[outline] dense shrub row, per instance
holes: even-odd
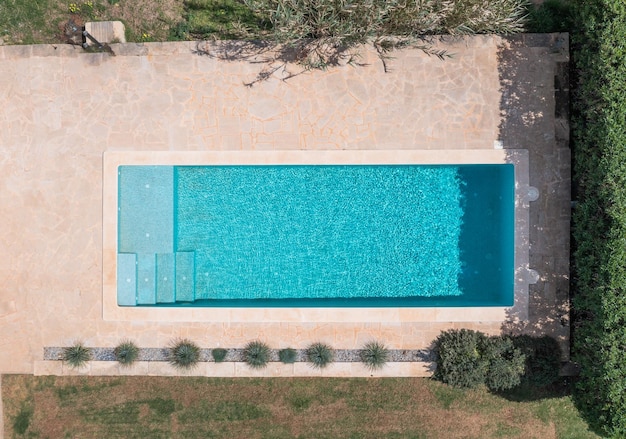
[[[556,381],[559,375],[561,351],[558,343],[550,337],[512,336],[489,336],[477,331],[462,329],[445,331],[435,340],[435,349],[437,367],[433,378],[456,387],[471,388],[483,385],[494,391],[508,390],[522,384],[540,387],[549,385]]]
[[[574,173],[578,203],[573,215],[574,259],[574,274],[572,286],[574,312],[573,359],[581,365],[581,375],[575,391],[575,399],[582,413],[595,429],[611,436],[626,437],[626,9],[624,0],[574,0],[573,59],[575,63],[577,78],[577,88],[573,105]]]

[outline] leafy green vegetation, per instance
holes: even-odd
[[[334,361],[334,353],[332,348],[326,344],[319,342],[317,342],[312,344],[307,348],[306,353],[307,359],[311,364],[315,368],[321,369],[326,367]]]
[[[178,340],[174,340],[168,351],[168,361],[175,367],[181,369],[189,369],[196,366],[200,359],[200,349],[196,344],[189,340],[185,339],[180,339]]]
[[[225,359],[227,354],[227,350],[223,348],[213,348],[211,352],[213,358],[216,363],[219,363],[224,361]]]
[[[20,410],[13,420],[13,429],[16,434],[22,435],[26,432],[30,425],[31,420],[33,415],[33,409],[32,405],[28,402],[24,402]]]
[[[422,48],[439,56],[445,56],[440,52],[432,52],[429,45],[424,43],[422,36],[440,33],[449,34],[488,33],[510,33],[523,31],[524,27],[526,4],[524,0],[448,0],[417,2],[402,0],[329,0],[302,1],[282,0],[245,0],[246,5],[258,16],[270,23],[269,31],[261,36],[253,31],[241,33],[242,38],[270,40],[282,54],[279,58],[297,62],[307,68],[318,68],[354,62],[358,55],[358,45],[372,43],[382,54],[392,49],[410,46]]]
[[[2,0],[0,4],[0,37],[5,44],[66,43],[65,26],[71,18],[79,27],[88,21],[120,20],[125,24],[127,41],[166,41],[173,27],[182,20],[183,5],[180,0],[85,0],[76,1],[56,0]]]
[[[220,39],[230,39],[237,38],[246,31],[259,36],[266,24],[243,3],[235,0],[184,0],[184,13],[181,20],[171,30],[171,39],[178,40],[219,38]]]
[[[137,359],[139,355],[139,348],[132,341],[128,340],[124,340],[114,349],[114,353],[117,360],[121,365],[126,366],[131,366]]]
[[[526,3],[522,0],[445,0],[409,3],[405,0],[323,0],[309,1],[273,0],[148,0],[87,0],[69,2],[62,0],[6,0],[0,3],[0,36],[6,44],[22,44],[67,42],[62,32],[64,25],[70,18],[80,25],[87,21],[120,20],[126,25],[126,39],[134,42],[203,39],[234,39],[238,38],[267,39],[318,50],[329,44],[335,48],[350,47],[373,39],[378,40],[378,47],[386,50],[391,46],[416,42],[415,37],[435,33],[502,32],[518,32],[523,30]],[[320,43],[313,47],[304,41],[313,38]]]
[[[46,42],[53,42],[57,36],[58,30],[55,25],[47,20],[51,15],[59,17],[61,13],[53,2],[49,0],[43,0],[34,2],[31,0],[4,0],[0,2],[0,36],[5,44],[32,44]]]
[[[433,377],[438,380],[453,386],[461,388],[472,388],[484,384],[487,371],[488,363],[482,356],[483,346],[487,337],[480,332],[463,329],[444,332],[439,335],[435,342],[437,368]]]
[[[75,342],[72,346],[64,348],[63,353],[63,360],[68,363],[71,367],[75,368],[79,368],[84,366],[92,357],[90,348],[84,346],[83,342]]]
[[[271,417],[271,412],[267,409],[258,404],[248,401],[201,401],[197,406],[183,410],[178,416],[179,421],[185,423],[192,423],[197,421],[202,418],[220,422],[247,421],[263,418],[267,419]]]
[[[437,368],[434,374],[434,378],[455,387],[466,388],[473,388],[484,384],[490,389],[496,391],[512,389],[521,383],[521,378],[525,371],[526,357],[520,349],[516,348],[510,337],[496,336],[489,337],[480,332],[466,329],[443,331],[435,341],[435,347]]]
[[[506,390],[516,387],[521,383],[521,378],[525,370],[526,357],[519,349],[515,347],[510,337],[500,336],[494,336],[487,339],[483,348],[483,357],[488,363],[485,381],[486,386],[491,390],[495,391]]]
[[[282,363],[289,364],[293,363],[296,361],[297,357],[297,352],[295,349],[291,348],[284,348],[286,349],[281,349],[279,352],[279,359]]]
[[[528,3],[528,14],[526,26],[526,31],[534,33],[569,32],[572,28],[572,24],[571,6],[569,0],[547,0],[540,4]]]
[[[577,87],[573,104],[573,148],[576,206],[573,212],[574,266],[572,287],[574,315],[573,358],[581,367],[580,379],[576,387],[575,400],[583,414],[597,430],[614,437],[626,437],[626,390],[624,386],[626,373],[626,234],[626,72],[626,11],[623,0],[576,0],[572,2],[574,14],[573,51]]]
[[[250,367],[258,369],[266,367],[269,361],[270,357],[270,349],[268,345],[261,341],[257,340],[248,343],[245,347],[243,352],[244,360]]]
[[[361,351],[360,356],[362,361],[369,369],[373,370],[377,370],[383,368],[387,361],[389,357],[389,350],[381,343],[377,341],[372,341],[365,344],[365,345]]]
[[[522,352],[526,358],[525,365],[525,370],[522,379],[522,384],[532,386],[539,387],[551,385],[559,379],[562,353],[560,345],[554,338],[547,336],[535,337],[527,335],[520,335],[511,338],[514,346]]]
[[[500,437],[513,438],[546,437],[592,439],[599,437],[588,431],[567,394],[547,394],[540,399],[511,401],[481,389],[468,390],[456,389],[429,379],[406,378],[356,379],[330,378],[270,378],[266,379],[186,377],[46,377],[23,375],[3,375],[2,392],[5,417],[5,436],[10,437],[108,437],[140,438],[153,437],[216,438],[262,437],[271,438],[352,438],[361,437],[407,438]],[[72,388],[72,392],[58,391]]]

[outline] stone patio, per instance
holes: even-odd
[[[4,104],[0,110],[0,215],[4,229],[0,237],[0,275],[0,373],[71,374],[120,374],[117,364],[94,362],[84,371],[69,371],[59,362],[43,361],[43,347],[68,345],[80,339],[90,346],[113,347],[123,338],[130,338],[143,347],[165,346],[175,337],[189,337],[204,347],[240,347],[252,339],[261,338],[273,347],[302,347],[319,339],[341,349],[354,349],[375,338],[395,349],[424,349],[443,329],[469,327],[489,333],[518,332],[553,335],[561,342],[565,359],[569,358],[568,300],[569,280],[570,162],[567,120],[568,35],[478,36],[436,43],[454,55],[443,61],[415,49],[394,53],[386,74],[374,51],[365,50],[361,67],[345,67],[302,74],[283,82],[277,77],[245,87],[258,73],[260,65],[244,61],[221,61],[194,43],[111,44],[114,53],[87,53],[73,46],[0,46],[0,96]],[[467,321],[400,320],[319,322],[213,321],[174,322],[108,320],[103,318],[103,153],[116,151],[319,150],[437,150],[490,150],[498,148],[529,150],[530,185],[539,188],[539,200],[530,204],[530,267],[539,273],[539,281],[531,286],[527,320],[511,315],[503,320],[473,318]],[[364,375],[359,365],[336,365],[322,372],[309,369],[281,369],[278,364],[259,372],[234,363],[200,368],[193,373],[211,375]],[[424,363],[384,369],[386,375],[428,375]],[[137,374],[174,374],[167,365],[144,363],[125,373]]]

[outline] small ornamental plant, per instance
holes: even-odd
[[[83,367],[92,358],[91,349],[87,347],[85,347],[83,343],[77,341],[71,346],[63,349],[63,360],[67,362],[71,367],[77,369]]]
[[[224,361],[227,354],[227,350],[223,348],[213,348],[211,352],[213,358],[216,363],[220,363]]]
[[[297,358],[297,352],[295,349],[291,348],[284,348],[286,349],[281,349],[279,352],[279,359],[282,363],[286,364],[290,364],[295,363],[295,362]]]
[[[384,367],[388,360],[389,354],[389,350],[381,343],[377,341],[371,341],[366,343],[360,353],[360,357],[365,366],[371,370],[378,370]]]
[[[172,342],[172,344],[168,350],[168,360],[173,367],[180,369],[190,369],[196,366],[200,358],[200,348],[193,342],[187,339],[177,339]]]
[[[243,352],[244,360],[250,367],[257,369],[264,368],[269,361],[270,357],[270,349],[268,345],[261,341],[257,340],[248,343],[245,347]]]
[[[326,367],[334,361],[334,353],[332,348],[326,344],[320,342],[316,342],[309,346],[306,351],[306,355],[307,359],[311,364],[315,368],[321,369]]]
[[[136,344],[129,340],[123,340],[119,345],[115,347],[114,352],[116,360],[123,366],[131,366],[138,359],[139,353],[139,349]]]

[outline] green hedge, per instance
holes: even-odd
[[[574,30],[572,34],[572,54],[577,76],[572,121],[573,132],[574,172],[578,203],[573,216],[573,234],[575,246],[572,289],[574,314],[573,357],[581,366],[581,375],[575,391],[575,400],[580,410],[594,429],[610,436],[626,437],[626,5],[623,0],[574,0]]]

